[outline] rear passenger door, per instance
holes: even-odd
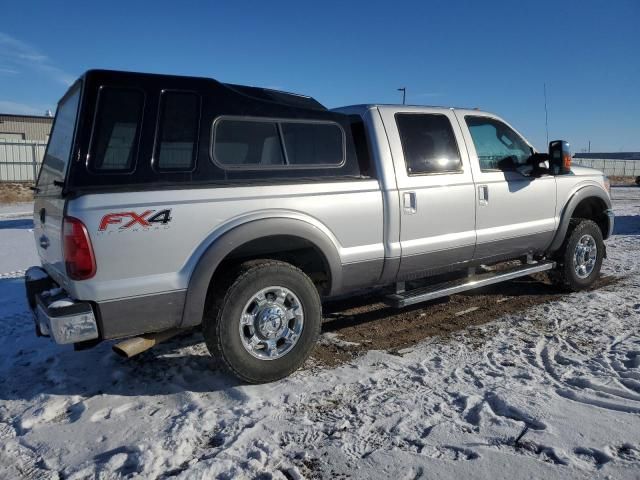
[[[475,198],[473,178],[460,128],[456,121],[453,111],[446,109],[379,107],[391,148],[399,193],[401,213],[400,240],[402,255],[399,273],[399,279],[408,279],[437,273],[453,264],[465,262],[472,259],[476,241],[475,226]]]

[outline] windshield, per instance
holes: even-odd
[[[52,131],[37,184],[38,188],[53,186],[54,181],[63,181],[73,144],[74,133],[80,95],[81,89],[81,84],[79,81],[68,93],[59,104],[56,114]]]

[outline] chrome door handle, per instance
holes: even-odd
[[[417,210],[417,200],[415,192],[403,192],[403,209],[406,214],[415,214]]]
[[[489,200],[489,193],[488,186],[486,185],[479,185],[478,188],[478,197],[480,205],[487,205]]]

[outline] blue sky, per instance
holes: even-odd
[[[311,95],[329,107],[358,103],[400,103],[398,87],[407,86],[407,103],[475,107],[495,112],[507,119],[540,149],[546,150],[543,84],[547,85],[550,139],[568,139],[576,152],[584,149],[590,139],[592,151],[640,150],[640,0],[529,1],[372,1],[273,2],[217,1],[143,2],[127,1],[91,2],[69,1],[19,2],[4,10],[0,30],[0,112],[41,113],[54,106],[72,80],[88,68],[107,68],[213,77],[222,81],[277,88]]]

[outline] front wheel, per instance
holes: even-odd
[[[203,331],[206,343],[212,355],[220,357],[228,369],[239,378],[250,383],[270,382],[285,377],[300,367],[309,355],[320,333],[321,321],[321,304],[317,290],[309,277],[297,268],[287,263],[272,260],[246,262],[240,266],[230,279],[231,284],[220,294],[212,316],[205,319]]]
[[[596,223],[590,220],[578,219],[572,221],[571,228],[559,253],[558,283],[564,288],[570,291],[578,291],[590,287],[598,278],[605,252],[604,243],[600,229]]]

